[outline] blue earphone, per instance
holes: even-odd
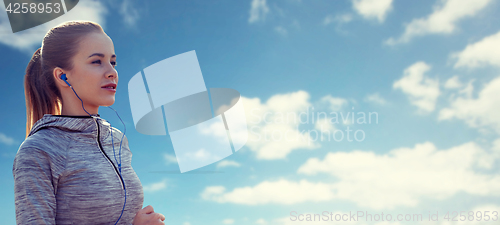
[[[108,108],[112,109],[117,115],[121,122],[123,123],[124,127],[124,132],[122,138],[120,142],[119,157],[120,158],[119,163],[116,157],[113,140],[113,134],[112,130],[110,131],[111,135],[112,144],[115,161],[116,162],[117,162],[119,173],[122,180],[123,180],[123,178],[121,172],[121,149],[123,138],[126,132],[126,128],[124,123],[118,114],[117,111],[112,108],[108,106]],[[67,80],[67,78],[66,74],[61,74],[61,78],[73,91],[78,98],[82,103],[82,107],[85,112],[90,116],[92,117],[92,115],[86,111],[84,107],[83,102],[76,92]],[[126,191],[125,184],[123,183],[125,198],[123,209],[122,209],[120,217],[118,219],[115,224],[116,225],[121,218],[123,214],[126,202]]]

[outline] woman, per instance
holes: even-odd
[[[89,22],[66,22],[50,30],[45,36],[41,47],[33,55],[27,67],[24,84],[25,88],[27,115],[26,139],[21,145],[14,160],[13,173],[15,184],[15,204],[17,224],[164,224],[165,217],[159,213],[155,213],[151,205],[141,209],[143,204],[143,192],[141,183],[131,165],[132,154],[124,134],[98,115],[99,106],[109,106],[114,103],[118,77],[115,67],[116,58],[112,41],[97,23]]]

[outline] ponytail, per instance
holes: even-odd
[[[27,113],[26,134],[27,138],[34,124],[46,114],[60,115],[61,111],[61,96],[57,88],[54,89],[55,85],[53,78],[50,72],[46,73],[43,67],[41,55],[41,48],[38,48],[33,55],[26,69],[24,83],[26,102]]]

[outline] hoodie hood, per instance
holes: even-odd
[[[55,128],[66,132],[73,133],[89,137],[90,138],[96,138],[97,132],[98,134],[96,123],[101,127],[100,132],[100,136],[105,138],[109,135],[109,131],[110,125],[107,121],[101,118],[99,114],[90,114],[93,116],[74,116],[58,115],[46,114],[34,124],[28,136],[28,137],[33,135],[37,132],[42,129],[50,129]]]

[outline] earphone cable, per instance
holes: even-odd
[[[118,115],[117,111],[112,108],[108,106],[108,108],[112,109],[117,115],[120,120],[124,126],[124,132],[122,136],[122,138],[120,142],[119,155],[120,161],[118,164],[118,159],[117,161],[115,151],[114,147],[112,127],[110,123],[110,129],[112,144],[115,161],[118,165],[120,178],[123,180],[123,177],[121,173],[121,148],[123,139],[126,131],[126,127],[123,121],[119,115]],[[118,219],[115,223],[115,225],[118,223],[122,216],[125,208],[126,203],[126,199],[127,195],[126,194],[126,189],[124,181],[123,183],[124,193],[125,197],[124,204],[120,215]],[[71,85],[66,81],[66,82],[71,88],[77,97],[81,102],[82,104],[82,108],[89,116],[93,117],[92,115],[85,110],[84,106],[83,101],[78,95]]]

